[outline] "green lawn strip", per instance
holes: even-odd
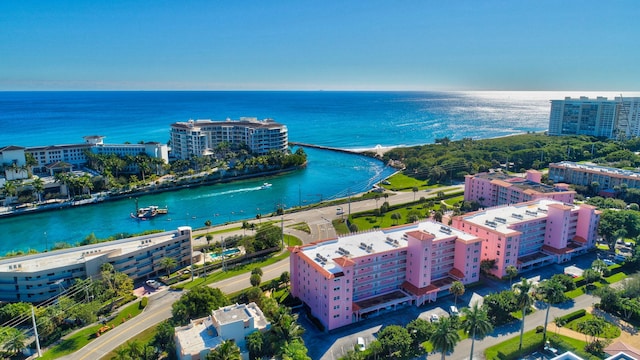
[[[488,360],[509,360],[521,358],[533,352],[542,350],[544,345],[542,332],[538,333],[534,330],[533,330],[524,333],[522,351],[518,351],[520,338],[519,335],[511,338],[505,341],[488,348],[485,351],[485,358]],[[582,341],[564,336],[560,335],[550,334],[549,339],[552,346],[558,349],[560,354],[566,351],[571,351],[587,360],[596,359],[598,358],[588,354],[583,350],[586,343]]]
[[[464,196],[458,196],[450,198],[446,200],[443,201],[447,204],[447,205],[452,206],[457,203],[464,201]]]
[[[311,233],[311,230],[308,224],[304,222],[300,222],[295,224],[287,225],[287,228],[291,228],[302,231],[307,233]]]
[[[609,247],[607,245],[603,244],[598,244],[596,245],[597,249],[601,250],[605,250],[605,251],[609,250]]]
[[[97,331],[104,325],[98,324],[83,329],[77,332],[63,340],[58,344],[46,351],[40,359],[54,359],[73,353],[86,345],[94,339],[95,339]],[[127,319],[135,317],[143,311],[139,306],[139,301],[136,302],[128,306],[118,313],[117,317],[107,324],[117,326],[123,322],[122,319]]]
[[[523,311],[520,310],[510,313],[514,318],[521,320],[522,318],[522,312]],[[534,308],[530,308],[527,315],[529,315],[535,312],[535,310]]]
[[[232,269],[225,271],[218,270],[212,274],[209,275],[205,278],[198,278],[193,281],[175,286],[172,288],[188,290],[200,286],[204,286],[239,275],[245,273],[249,272],[255,268],[268,266],[288,257],[290,252],[286,251],[278,255],[270,258],[263,261],[242,265]]]
[[[130,338],[127,342],[132,342],[136,340],[143,344],[148,344],[153,338],[155,336],[157,325],[152,326],[152,327],[145,330],[137,335]],[[103,356],[100,360],[110,360],[116,356],[115,349]],[[120,346],[126,346],[126,342],[125,344]]]
[[[298,238],[292,235],[285,234],[284,237],[284,241],[285,245],[290,246],[295,246],[302,245],[302,241]]]
[[[573,299],[581,295],[585,294],[584,288],[583,286],[578,288],[577,288],[574,290],[570,290],[572,291],[565,292],[565,294],[569,299]]]
[[[604,278],[604,279],[606,283],[611,284],[622,280],[626,278],[627,276],[624,272],[620,272],[607,277]]]
[[[335,229],[337,234],[348,234],[349,230],[347,226],[345,221],[342,221],[341,219],[337,219],[332,221],[332,224]],[[361,230],[365,230],[360,228],[359,228]]]
[[[607,324],[603,333],[599,335],[600,338],[604,338],[611,339],[619,337],[621,333],[620,329],[611,323],[607,322]],[[565,327],[575,331],[580,332],[578,329],[579,323],[583,322],[590,319],[594,317],[591,313],[586,313],[583,317],[574,320],[568,323]]]
[[[420,212],[420,218],[422,219],[426,218],[426,215],[430,213],[430,209],[424,207],[421,205],[416,204],[388,211],[383,216],[377,217],[373,215],[354,217],[360,214],[354,214],[351,219],[351,223],[356,224],[359,231],[367,230],[377,228],[385,228],[405,224],[408,216],[409,212],[416,211]],[[399,214],[401,218],[397,220],[390,218],[395,213]]]

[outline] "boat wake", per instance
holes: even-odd
[[[254,191],[258,191],[263,189],[263,186],[258,186],[254,187],[244,188],[225,191],[206,194],[196,197],[199,198],[205,198],[221,196],[232,194],[249,192]]]

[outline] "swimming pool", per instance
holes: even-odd
[[[228,248],[230,249],[226,249],[221,253],[223,254],[209,254],[210,257],[212,261],[217,261],[222,259],[223,255],[225,256],[223,257],[231,257],[236,255],[240,253],[240,249],[236,248]]]

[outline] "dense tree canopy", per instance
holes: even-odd
[[[172,306],[172,313],[174,321],[178,324],[186,324],[189,320],[209,315],[211,311],[230,304],[230,302],[227,298],[218,288],[201,287],[194,291],[190,291],[186,293],[176,302]]]

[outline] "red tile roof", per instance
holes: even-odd
[[[340,257],[332,259],[335,263],[342,267],[355,266],[356,263],[352,260],[346,257],[347,256],[344,256]]]
[[[574,236],[573,240],[576,242],[583,243],[587,243],[587,240],[584,238],[580,236],[576,235],[577,236]]]
[[[452,268],[449,272],[449,274],[459,279],[463,279],[465,276],[464,272],[456,268]]]
[[[433,234],[423,231],[418,230],[414,230],[406,233],[407,235],[419,240],[422,241],[435,239],[435,237]]]
[[[567,248],[567,247],[560,249],[555,248],[547,245],[543,245],[542,248],[542,250],[556,254],[565,254],[573,251],[574,249]]]
[[[421,288],[419,288],[407,281],[404,281],[401,286],[403,288],[411,293],[415,295],[420,296],[439,290],[439,288],[431,284],[425,287]]]

